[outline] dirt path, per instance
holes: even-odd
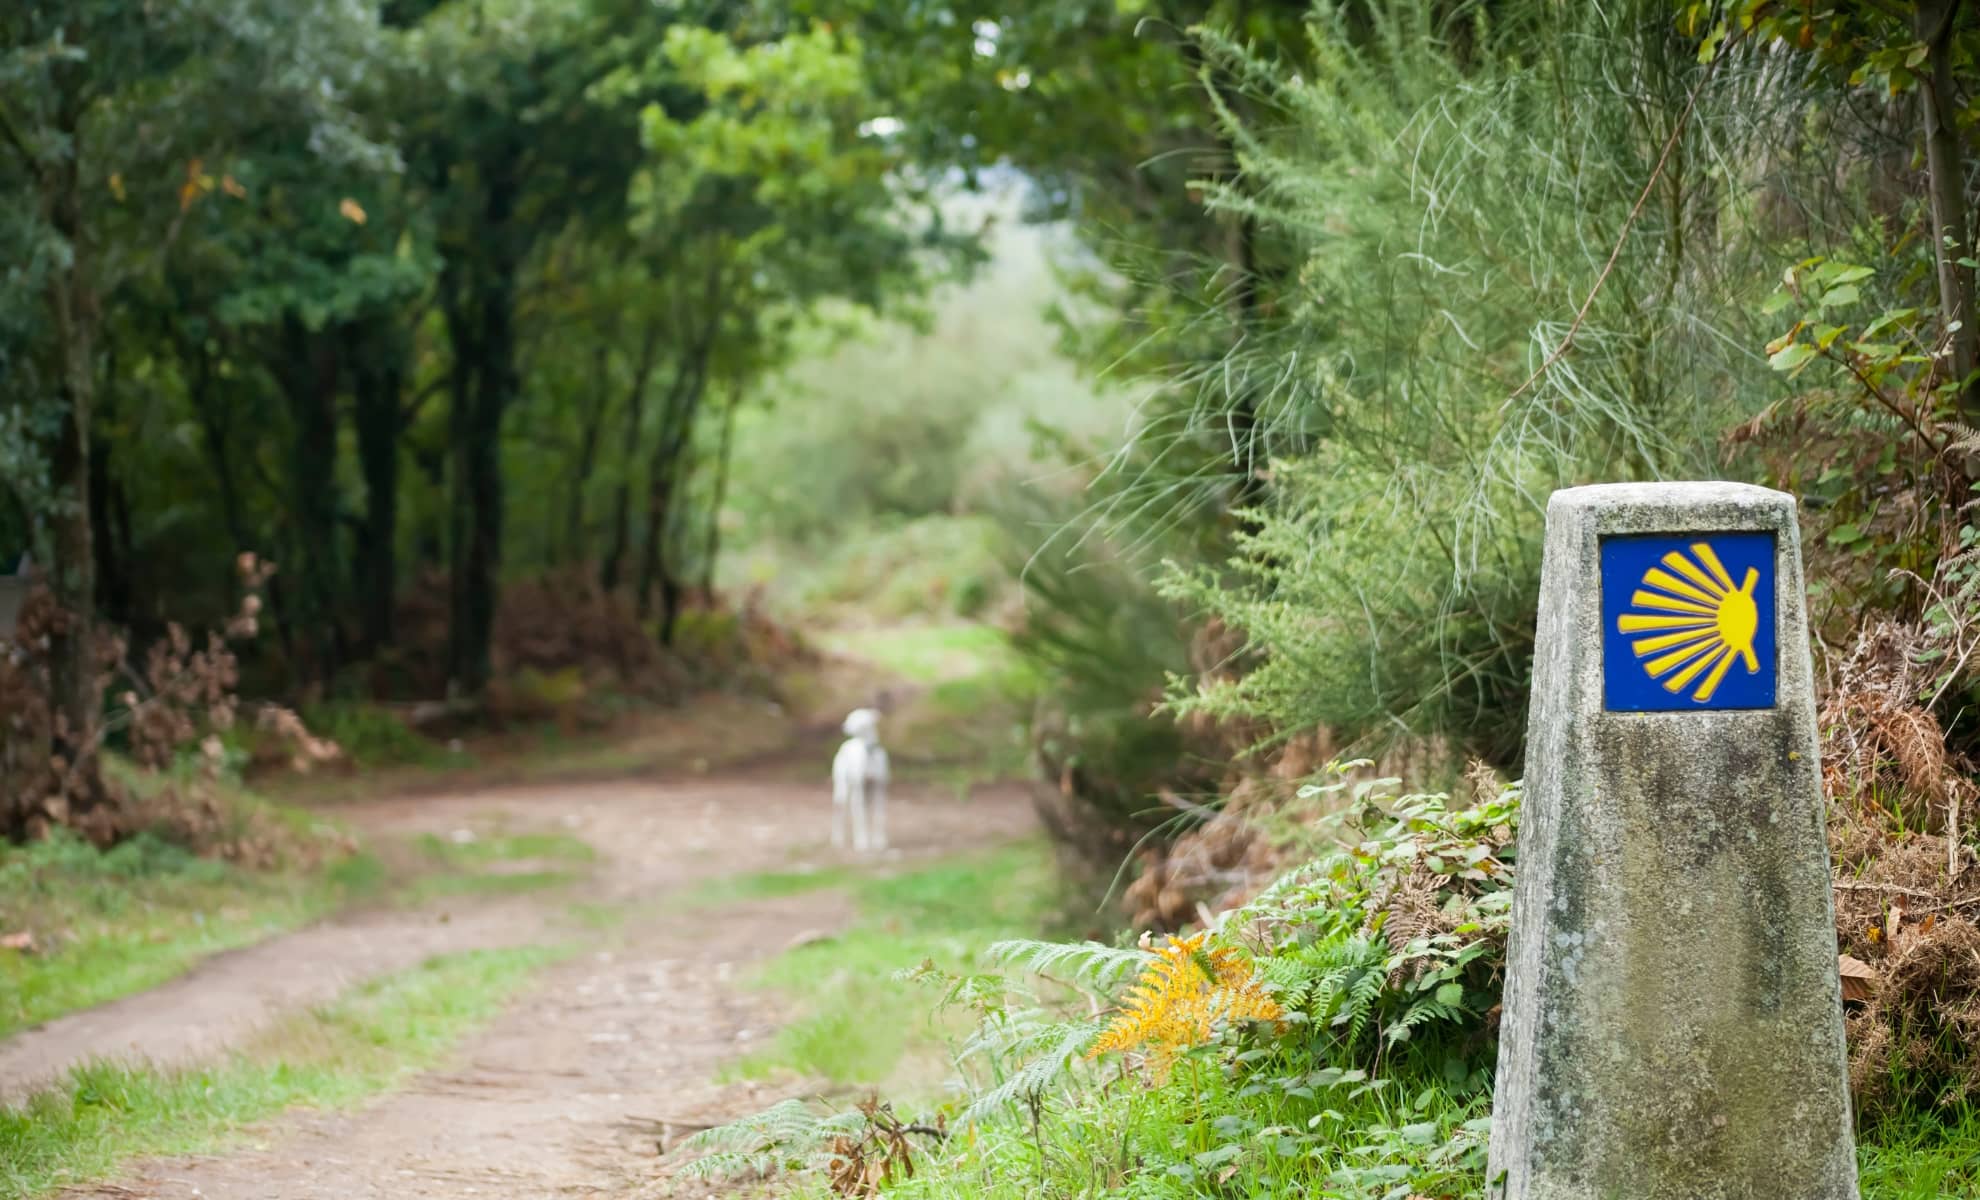
[[[843,863],[825,844],[829,803],[818,781],[772,768],[689,781],[521,787],[382,803],[350,814],[371,831],[561,830],[592,843],[602,859],[582,889],[437,912],[381,913],[319,927],[224,956],[163,989],[54,1022],[0,1046],[0,1087],[19,1086],[87,1057],[133,1053],[158,1061],[187,1061],[237,1041],[277,1012],[329,998],[358,980],[411,965],[434,953],[584,937],[568,913],[574,898],[622,905],[630,917],[609,948],[595,948],[547,971],[529,995],[459,1053],[458,1063],[353,1113],[292,1115],[257,1132],[252,1151],[214,1158],[141,1164],[118,1185],[79,1195],[309,1200],[353,1197],[622,1195],[650,1174],[655,1149],[652,1118],[726,1117],[761,1105],[746,1087],[719,1089],[711,1082],[720,1064],[774,1029],[764,998],[729,986],[744,965],[783,950],[799,934],[833,928],[851,917],[850,901],[829,891],[684,914],[664,901],[722,875]],[[894,863],[995,844],[1029,832],[1033,817],[1021,788],[982,788],[966,800],[932,789],[898,788],[893,807]]]

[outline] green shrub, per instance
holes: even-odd
[[[446,763],[449,757],[443,747],[422,736],[389,710],[367,703],[340,701],[313,705],[301,712],[305,725],[316,734],[337,744],[350,761],[361,767],[408,765],[428,766]]]
[[[1165,683],[1191,670],[1191,626],[1180,607],[1157,593],[1149,579],[1156,553],[1106,536],[1104,528],[1050,521],[1055,511],[1040,497],[1029,509],[1011,508],[1004,519],[1011,530],[1058,528],[1062,531],[1032,553],[1011,563],[1024,585],[1025,613],[1011,640],[1040,684],[1030,735],[1042,777],[1039,811],[1053,837],[1102,876],[1111,875],[1138,840],[1159,828],[1175,814],[1155,799],[1164,789],[1184,796],[1212,794],[1221,774],[1221,748],[1213,739],[1187,732],[1161,705]]]
[[[994,523],[980,516],[938,514],[850,529],[828,546],[814,551],[785,552],[782,557],[799,565],[783,565],[771,584],[786,606],[828,621],[843,617],[853,624],[935,618],[949,612],[975,617],[999,598],[991,580],[1006,578],[999,552],[1000,531]]]
[[[1261,718],[1282,731],[1326,725],[1343,734],[1443,735],[1501,765],[1516,763],[1522,742],[1545,499],[1555,487],[1611,480],[1715,477],[1727,470],[1721,438],[1782,395],[1758,349],[1773,332],[1756,308],[1794,253],[1765,215],[1775,182],[1832,189],[1835,164],[1781,145],[1816,101],[1811,91],[1760,82],[1770,61],[1742,52],[1709,73],[1673,28],[1669,5],[1491,5],[1348,2],[1321,5],[1311,23],[1312,69],[1273,65],[1214,32],[1200,35],[1214,73],[1248,95],[1224,110],[1243,176],[1206,185],[1212,208],[1254,222],[1298,262],[1275,307],[1195,396],[1195,428],[1230,428],[1242,406],[1252,460],[1271,463],[1272,486],[1228,566],[1175,568],[1169,594],[1242,630],[1261,659],[1255,671],[1178,701],[1195,712]],[[1640,209],[1677,117],[1696,94],[1679,147]],[[1769,186],[1747,177],[1764,160]]]
[[[995,593],[994,585],[990,577],[982,573],[972,573],[962,577],[954,583],[951,589],[951,607],[955,615],[968,619],[981,615],[990,604]]]

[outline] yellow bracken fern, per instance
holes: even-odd
[[[1152,1069],[1162,1075],[1178,1053],[1209,1041],[1219,1020],[1279,1020],[1284,1012],[1253,977],[1249,963],[1231,947],[1204,950],[1204,932],[1185,939],[1170,937],[1125,997],[1116,1016],[1096,1040],[1087,1057],[1145,1047]]]

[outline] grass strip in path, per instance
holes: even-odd
[[[929,958],[948,969],[979,969],[983,948],[1002,938],[1036,936],[1052,921],[1059,898],[1049,849],[1040,841],[1029,841],[886,875],[848,878],[847,872],[739,877],[729,888],[760,888],[759,894],[788,894],[805,886],[851,886],[861,913],[851,930],[788,950],[759,969],[752,982],[785,996],[794,1012],[767,1047],[743,1059],[732,1071],[745,1078],[764,1078],[783,1072],[845,1084],[924,1083],[898,1078],[910,1057],[946,1058],[945,1041],[960,1030],[951,1022],[930,1013],[932,995],[895,976]]]
[[[347,1106],[440,1062],[465,1034],[494,1017],[537,969],[559,956],[544,947],[477,951],[434,958],[418,968],[364,984],[330,1006],[289,1018],[225,1061],[201,1069],[163,1070],[101,1063],[78,1069],[63,1083],[17,1108],[0,1109],[0,1200],[21,1200],[106,1176],[137,1157],[199,1152],[224,1143],[242,1127],[296,1107]]]

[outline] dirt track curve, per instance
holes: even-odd
[[[573,898],[622,905],[630,917],[615,936],[545,971],[522,1000],[458,1051],[451,1064],[353,1112],[291,1114],[251,1131],[242,1150],[207,1157],[137,1163],[118,1181],[66,1195],[221,1200],[350,1200],[361,1197],[627,1197],[654,1189],[656,1119],[693,1120],[734,1116],[767,1102],[747,1085],[716,1085],[718,1068],[775,1029],[768,999],[734,986],[742,969],[808,933],[832,930],[853,915],[847,897],[821,892],[684,912],[666,899],[724,874],[845,862],[825,845],[829,800],[821,784],[786,767],[734,772],[691,780],[530,786],[398,800],[345,811],[371,833],[560,830],[588,841],[601,855],[596,874],[579,890],[408,913],[375,913],[328,924],[228,954],[153,992],[50,1023],[0,1045],[0,1092],[20,1089],[89,1057],[136,1054],[159,1062],[187,1062],[238,1042],[279,1012],[328,999],[357,981],[414,965],[432,954],[585,937],[567,915]],[[911,861],[1006,841],[1031,831],[1034,819],[1021,787],[997,785],[960,800],[947,790],[897,786],[891,811],[895,861]]]

